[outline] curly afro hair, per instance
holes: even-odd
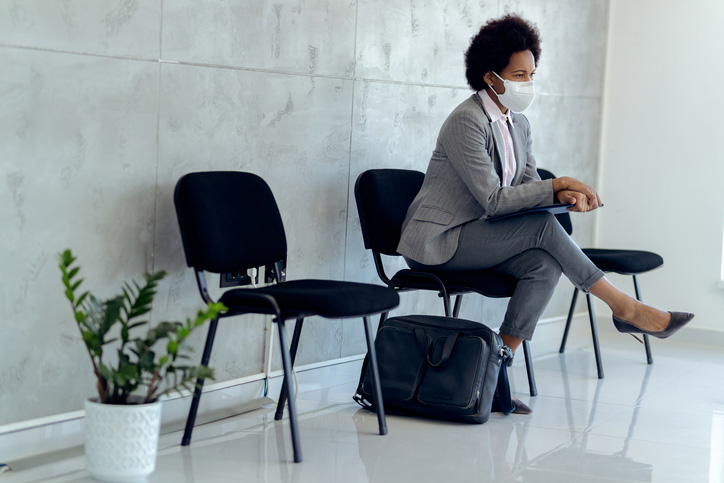
[[[468,84],[473,90],[478,91],[488,87],[483,75],[490,71],[499,72],[508,65],[511,55],[517,52],[528,50],[533,54],[536,66],[541,52],[539,31],[537,27],[515,14],[508,14],[500,18],[489,20],[471,40],[471,44],[465,54],[466,76]]]

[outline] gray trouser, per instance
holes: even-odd
[[[506,315],[499,332],[530,341],[538,320],[547,306],[562,272],[580,290],[586,292],[605,275],[594,265],[569,236],[554,217],[546,212],[515,217],[491,223],[479,219],[463,226],[456,251],[453,257],[443,264],[434,266],[424,265],[409,259],[405,259],[412,269],[427,269],[459,271],[490,269],[510,275],[519,280],[508,305]]]

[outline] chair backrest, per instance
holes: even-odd
[[[379,253],[392,256],[399,255],[396,250],[399,243],[401,228],[409,207],[421,188],[425,174],[419,171],[399,169],[371,169],[360,174],[355,185],[355,195],[365,247]]]
[[[557,219],[564,229],[569,235],[572,234],[573,228],[571,219],[569,213],[563,213],[561,214],[555,215]],[[538,167],[537,171],[542,180],[551,179],[557,178],[554,174],[547,170]]]
[[[226,171],[222,172],[198,172],[185,175],[179,180],[175,188],[174,199],[187,265],[198,270],[220,273],[259,267],[286,259],[287,251],[286,237],[280,213],[270,188],[263,179],[252,173]]]

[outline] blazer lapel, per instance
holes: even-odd
[[[527,149],[526,142],[520,127],[515,121],[515,115],[513,112],[512,117],[513,122],[512,124],[511,135],[513,142],[514,153],[516,161],[516,173],[512,180],[515,182],[519,181],[524,174],[527,162]]]
[[[495,156],[493,156],[493,163],[502,185],[503,173],[503,168],[504,152],[502,136],[499,129],[491,119],[491,117],[485,109],[482,101],[477,93],[473,94],[475,101],[479,106],[486,116],[490,131],[491,131],[494,139],[495,152]],[[516,158],[517,160],[517,153]]]
[[[493,135],[496,155],[493,161],[497,172],[499,177],[502,185],[504,168],[503,164],[504,160],[504,145],[503,141],[502,136],[498,127],[493,121],[489,121],[490,128]]]

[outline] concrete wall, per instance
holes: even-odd
[[[714,331],[713,336],[723,333],[724,293],[721,286],[724,207],[721,197],[724,168],[721,153],[722,113],[724,109],[724,92],[719,84],[724,76],[724,58],[717,52],[724,39],[721,22],[724,17],[724,3],[718,0],[669,1],[647,0],[612,0],[611,6],[601,163],[601,193],[606,206],[598,213],[597,245],[603,247],[636,248],[658,252],[666,260],[663,267],[641,277],[644,300],[667,310],[694,311],[698,316],[680,335],[699,342],[712,335],[697,334],[697,329]],[[630,288],[630,281],[612,276],[614,282]]]
[[[147,271],[165,269],[171,274],[160,285],[152,320],[175,320],[201,306],[191,272],[185,265],[171,199],[176,180],[188,171],[217,169],[248,170],[264,176],[276,194],[289,236],[289,278],[318,277],[377,282],[369,254],[363,248],[352,190],[357,174],[374,166],[425,169],[439,128],[448,113],[470,93],[464,80],[463,55],[470,38],[485,20],[508,11],[521,12],[540,26],[544,42],[537,80],[539,95],[529,113],[540,166],[596,182],[608,0],[363,0],[339,1],[305,0],[253,1],[69,0],[61,3],[38,0],[0,0],[0,207],[2,270],[6,278],[0,290],[0,409],[0,424],[79,409],[94,390],[90,367],[61,288],[55,254],[70,246],[80,258],[87,287],[103,298],[117,293],[121,282]],[[221,323],[212,364],[222,382],[262,371],[266,319],[249,317]],[[302,339],[299,364],[329,360],[364,352],[362,327],[357,321],[310,321]],[[469,297],[461,315],[497,326],[502,319],[505,302]],[[432,294],[407,294],[399,312],[442,313],[441,302]],[[565,314],[571,286],[563,282],[545,317]],[[592,242],[592,218],[576,217],[576,237],[583,245]],[[197,349],[204,339],[200,333],[192,342]]]

